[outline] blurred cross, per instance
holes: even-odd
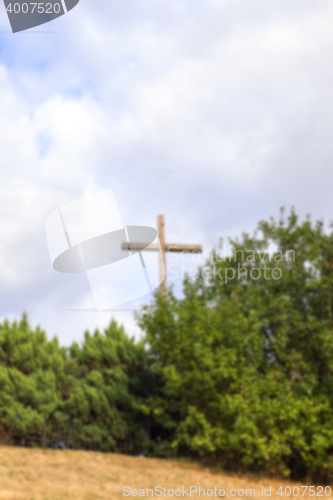
[[[202,253],[202,245],[174,244],[167,244],[165,240],[165,224],[163,215],[158,215],[158,234],[160,242],[161,247],[160,258],[160,266],[159,264],[160,273],[161,291],[162,295],[166,295],[167,288],[166,265],[166,252],[191,253]],[[141,243],[134,243],[130,242],[130,250],[148,250],[159,251],[160,249],[158,244],[147,246]],[[122,245],[122,249],[127,249],[129,244],[127,242]]]

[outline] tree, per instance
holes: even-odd
[[[167,298],[157,295],[153,304],[144,308],[139,320],[140,326],[145,330],[151,369],[163,381],[163,389],[152,398],[151,406],[155,422],[167,429],[172,450],[178,454],[191,454],[207,460],[218,460],[223,466],[236,470],[260,470],[298,478],[311,474],[318,479],[332,476],[333,424],[333,380],[332,376],[333,328],[332,304],[333,294],[333,232],[325,233],[322,221],[313,225],[309,219],[301,223],[293,210],[288,218],[261,222],[254,236],[244,234],[240,240],[231,241],[231,253],[226,257],[215,249],[197,281],[184,280],[184,298],[177,300],[170,290]]]
[[[45,333],[38,328],[35,332],[31,330],[25,314],[19,323],[15,322],[11,324],[7,321],[0,325],[0,418],[3,440],[21,444],[34,442],[38,444],[43,430],[47,424],[49,417],[60,404],[59,384],[57,383],[64,368],[65,360],[65,349],[59,347],[57,340],[48,341]]]
[[[24,445],[46,446],[63,439],[70,447],[107,451],[117,450],[130,453],[141,452],[146,438],[145,425],[145,417],[142,410],[145,395],[145,355],[143,343],[136,343],[125,335],[124,329],[112,321],[107,329],[101,334],[97,329],[93,335],[86,331],[82,347],[75,343],[68,349],[59,347],[57,339],[48,340],[45,333],[38,328],[34,332],[30,327],[25,314],[19,323],[6,321],[0,325],[0,437],[3,442]]]
[[[67,375],[63,388],[63,412],[71,429],[72,438],[82,447],[90,449],[100,449],[105,451],[118,450],[129,452],[141,451],[145,433],[142,429],[142,415],[140,409],[140,392],[142,392],[142,372],[144,364],[144,347],[142,343],[135,343],[133,339],[128,338],[123,328],[118,326],[113,319],[103,334],[96,330],[93,335],[86,331],[82,347],[75,343],[71,347],[69,353],[69,359],[66,370]]]

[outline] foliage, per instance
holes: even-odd
[[[231,252],[225,257],[220,248],[215,248],[197,280],[185,279],[182,299],[177,299],[170,288],[166,297],[157,293],[151,305],[143,308],[137,319],[146,336],[143,342],[134,342],[113,320],[105,331],[86,332],[81,346],[75,343],[68,349],[60,347],[56,339],[48,340],[44,332],[30,329],[26,316],[18,323],[5,321],[0,326],[0,439],[4,442],[34,446],[47,446],[61,439],[74,448],[149,454],[156,456],[190,456],[237,471],[254,471],[300,478],[311,477],[318,481],[333,479],[333,232],[325,231],[322,222],[300,221],[293,210],[286,219],[262,221],[253,236],[245,234],[238,240],[230,241]]]
[[[321,221],[313,225],[309,219],[301,224],[293,211],[287,220],[261,222],[254,237],[244,234],[240,241],[231,241],[232,252],[225,258],[215,249],[197,281],[185,280],[183,299],[177,300],[170,290],[167,297],[157,296],[155,302],[144,310],[139,319],[140,325],[146,332],[151,369],[162,378],[163,390],[150,398],[150,407],[155,421],[167,428],[170,447],[176,454],[189,454],[219,463],[234,470],[252,470],[298,478],[311,475],[317,479],[333,477],[333,368],[332,364],[333,344],[332,314],[333,294],[333,233],[326,234]]]
[[[118,449],[128,452],[132,452],[136,450],[145,436],[142,426],[142,416],[140,410],[140,403],[144,395],[141,380],[144,374],[144,347],[142,343],[135,344],[134,340],[127,337],[122,326],[118,327],[115,321],[111,321],[109,326],[102,335],[97,329],[93,336],[86,332],[83,345],[73,344],[70,349],[63,387],[63,413],[71,428],[75,429],[75,437],[79,443],[89,449],[113,450]]]
[[[112,321],[102,335],[97,329],[93,335],[86,332],[82,346],[74,343],[69,350],[59,347],[57,339],[48,341],[46,335],[38,328],[32,332],[25,315],[19,324],[6,321],[0,326],[0,425],[2,442],[45,446],[61,439],[71,446],[85,449],[118,450],[133,452],[141,448],[145,433],[142,429],[142,412],[138,409],[143,396],[140,392],[142,383],[140,377],[143,376],[144,350],[142,343],[135,344],[133,340],[128,338],[122,328]]]

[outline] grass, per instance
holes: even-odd
[[[233,497],[229,494],[231,489],[255,489],[257,499],[266,499],[261,494],[261,488],[272,487],[271,500],[310,499],[307,491],[303,498],[301,489],[298,497],[277,495],[277,491],[280,487],[301,485],[294,482],[233,475],[188,463],[126,456],[122,455],[75,451],[60,451],[5,447],[0,447],[0,500],[98,500],[127,499],[132,500],[136,497],[123,495],[123,486],[129,486],[139,493],[139,489],[145,490],[137,499],[147,497],[147,488],[158,486],[174,489],[193,486],[197,486],[206,489],[217,487],[217,496],[213,494],[212,498],[218,498],[218,490],[223,487],[229,500],[243,498],[237,495]],[[206,497],[193,493],[190,498],[207,498],[207,490]],[[160,496],[161,500],[172,496]]]

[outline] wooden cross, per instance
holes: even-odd
[[[159,267],[160,271],[161,291],[162,295],[166,295],[167,288],[166,265],[166,252],[175,252],[198,253],[202,252],[202,245],[174,244],[167,244],[165,241],[165,224],[163,215],[158,215],[158,234],[161,246],[160,263]],[[159,251],[160,249],[159,245],[152,245],[152,244],[147,247],[141,243],[134,243],[130,242],[130,250],[148,250]],[[129,243],[125,242],[121,245],[123,249],[129,249],[128,244]],[[164,274],[165,278],[163,279]]]

